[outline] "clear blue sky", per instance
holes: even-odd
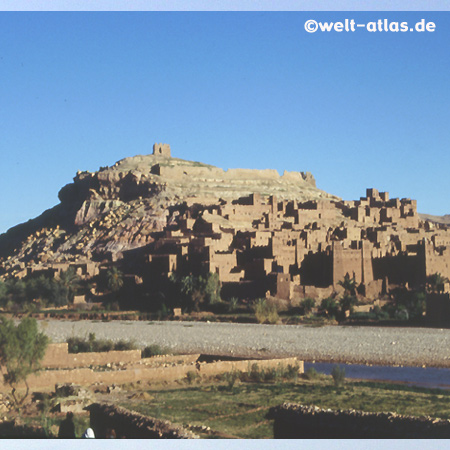
[[[348,200],[364,195],[366,186],[389,191],[392,196],[417,198],[420,213],[449,214],[450,118],[450,12],[340,12],[303,12],[202,13],[188,12],[52,13],[0,12],[0,148],[2,175],[0,179],[0,232],[37,215],[58,203],[57,190],[71,181],[77,170],[95,170],[127,156],[149,153],[154,142],[169,142],[174,156],[223,167],[270,168],[313,172],[320,188]],[[435,33],[371,33],[361,30],[354,33],[307,33],[304,29],[305,20],[335,21],[347,18],[363,23],[380,19],[414,22],[423,19],[437,23]]]

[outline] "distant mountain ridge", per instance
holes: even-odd
[[[432,222],[446,225],[450,225],[450,214],[447,214],[442,216],[438,216],[426,214],[419,213],[420,218],[423,220],[431,221]]]

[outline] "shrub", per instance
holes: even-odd
[[[319,378],[320,375],[315,368],[311,367],[307,369],[304,374],[304,378],[308,379],[309,380],[313,380]]]
[[[276,324],[279,320],[278,312],[276,306],[268,303],[266,299],[261,298],[254,302],[253,307],[257,321],[260,323]]]
[[[117,343],[111,340],[103,339],[97,339],[94,333],[90,333],[87,338],[72,337],[67,339],[69,353],[103,352],[111,351],[113,350],[120,351],[129,350],[133,350],[137,348],[136,343],[132,341],[119,340]]]
[[[300,303],[300,307],[302,308],[304,316],[305,315],[310,314],[315,305],[315,303],[314,299],[310,298],[304,298]]]
[[[156,312],[157,318],[158,320],[162,320],[168,318],[171,314],[171,312],[164,302],[163,304],[162,302],[160,309]]]
[[[331,373],[334,383],[336,387],[340,387],[344,384],[345,380],[345,368],[341,368],[341,367],[337,365],[338,366],[334,366]]]
[[[228,310],[229,312],[233,312],[237,310],[238,308],[239,302],[238,298],[234,297],[232,297],[229,302],[228,306]]]
[[[142,351],[142,355],[141,353],[142,358],[146,358],[161,355],[166,355],[170,353],[168,350],[163,348],[156,344],[151,344],[153,345],[146,346]]]
[[[257,382],[261,382],[265,381],[265,370],[260,368],[257,363],[253,363],[255,364],[252,364],[248,375],[249,375],[250,380]]]
[[[223,374],[223,378],[224,380],[227,384],[227,389],[232,390],[236,382],[236,381],[240,380],[240,379],[242,375],[239,371],[233,371],[231,372],[227,372]]]
[[[113,344],[113,350],[120,351],[124,351],[133,350],[137,349],[137,346],[134,340],[131,340],[127,341],[122,339]]]
[[[199,374],[195,371],[188,371],[186,375],[187,382],[190,384],[191,384],[196,380],[199,378]]]
[[[251,366],[249,365],[247,376],[249,380],[256,382],[262,382],[273,381],[283,379],[292,379],[296,380],[298,376],[299,368],[299,364],[283,366],[279,365],[274,368],[260,368],[257,363],[253,363]],[[241,378],[244,376],[241,374]]]
[[[326,316],[330,318],[334,318],[337,317],[339,310],[338,304],[336,302],[334,298],[330,297],[323,299],[320,305],[320,309],[321,313],[326,315]]]

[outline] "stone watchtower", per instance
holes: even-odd
[[[171,151],[170,146],[169,144],[155,143],[153,146],[153,155],[158,156],[162,156],[170,158],[171,156]]]

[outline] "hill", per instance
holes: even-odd
[[[73,182],[63,187],[59,193],[60,204],[27,223],[16,226],[0,237],[0,262],[7,273],[18,273],[26,267],[41,264],[89,261],[115,260],[117,253],[141,247],[153,241],[152,233],[162,231],[179,213],[180,208],[189,207],[193,205],[213,205],[238,199],[256,193],[266,197],[274,195],[281,199],[304,201],[319,199],[339,200],[338,198],[318,189],[312,174],[301,172],[285,172],[281,177],[276,170],[222,169],[206,164],[170,157],[170,146],[155,143],[154,154],[129,157],[121,160],[110,167],[102,167],[96,172],[77,172]],[[167,152],[158,153],[157,148]]]

